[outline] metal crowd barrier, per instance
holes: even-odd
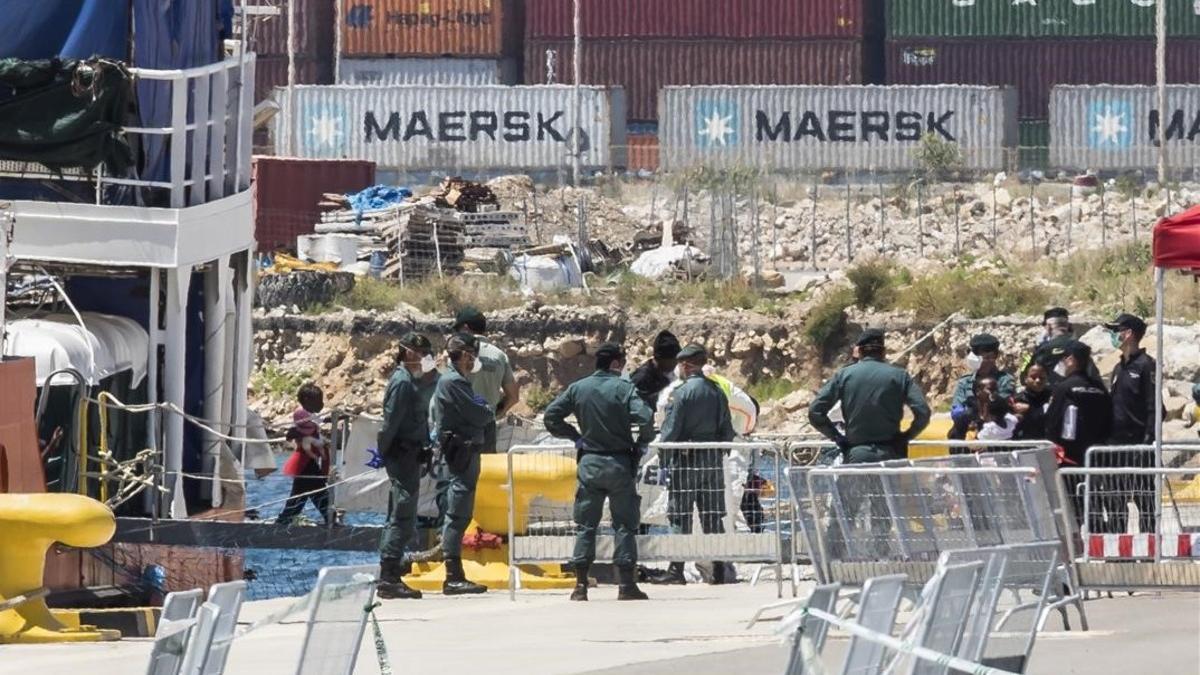
[[[663,443],[651,445],[652,454],[657,454],[657,469],[653,457],[642,459],[637,476],[637,490],[640,498],[643,528],[637,539],[639,562],[704,561],[763,563],[775,565],[777,592],[782,597],[782,562],[783,538],[780,498],[772,502],[773,527],[759,527],[755,532],[737,527],[731,481],[726,480],[722,461],[728,453],[753,453],[772,468],[774,477],[783,474],[784,459],[773,444],[762,442],[729,443]],[[518,566],[528,564],[563,562],[572,558],[577,528],[574,521],[575,486],[564,489],[563,475],[575,475],[575,448],[565,445],[517,445],[507,452],[510,588],[515,593],[519,583]],[[611,560],[615,548],[607,503],[596,542],[596,562]]]
[[[1098,591],[1128,591],[1165,589],[1200,590],[1200,495],[1188,498],[1188,503],[1160,486],[1170,486],[1172,477],[1198,485],[1199,468],[1105,467],[1084,467],[1059,469],[1058,492],[1062,501],[1075,501],[1074,508],[1062,511],[1063,527],[1079,526],[1082,536],[1067,539],[1068,552],[1080,589]],[[1132,502],[1137,507],[1139,497],[1142,504],[1156,511],[1150,532],[1092,532],[1089,528],[1108,529],[1108,519],[1099,518],[1092,508],[1093,503],[1118,516]],[[1171,501],[1173,517],[1162,518],[1163,500]],[[1120,524],[1131,530],[1135,522],[1130,518]],[[1118,447],[1114,452],[1127,452],[1125,448]]]

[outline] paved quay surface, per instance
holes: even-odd
[[[437,673],[641,675],[655,673],[686,673],[699,675],[781,673],[787,656],[773,634],[776,623],[764,622],[747,631],[744,624],[759,606],[776,600],[773,581],[752,588],[746,583],[730,586],[646,587],[653,601],[617,603],[612,585],[593,589],[591,603],[568,603],[565,592],[523,592],[514,604],[503,591],[482,596],[449,598],[430,593],[422,601],[388,601],[378,612],[394,673]],[[1166,675],[1200,675],[1200,594],[1125,595],[1086,603],[1092,630],[1063,632],[1056,618],[1038,640],[1029,672],[1040,674],[1156,673]],[[0,674],[38,675],[144,673],[151,642],[144,639],[104,644],[47,646],[0,646]],[[295,673],[304,617],[294,616],[237,639],[226,672],[232,675],[279,675]],[[240,619],[247,624],[279,611],[295,601],[279,599],[246,604]],[[369,628],[356,673],[371,675],[380,672]],[[846,640],[835,633],[827,648],[828,664],[837,670]]]

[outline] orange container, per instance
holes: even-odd
[[[343,0],[343,27],[342,54],[349,56],[476,56],[499,57],[511,52],[516,31],[511,30],[519,19],[502,0]]]
[[[628,167],[631,171],[645,170],[653,172],[659,169],[659,144],[657,134],[629,134],[627,138],[629,146],[627,155]]]

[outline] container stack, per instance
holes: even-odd
[[[247,27],[249,49],[257,54],[255,100],[259,102],[270,96],[274,89],[288,85],[288,28],[289,12],[293,13],[295,24],[295,84],[328,84],[333,82],[333,46],[334,4],[329,0],[281,0],[273,4],[280,11],[274,16],[254,16]]]
[[[366,85],[482,85],[515,84],[519,73],[517,58],[520,48],[521,4],[519,0],[335,0],[342,3],[342,37],[337,80],[339,84]]]
[[[1155,81],[1155,3],[1129,0],[1023,3],[995,0],[965,0],[959,3],[942,0],[890,0],[887,4],[886,72],[888,84],[955,84],[1008,85],[1018,88],[1022,146],[1047,145],[1050,92],[1054,85],[1151,84]],[[1200,58],[1200,5],[1195,0],[1168,0],[1167,76],[1169,82],[1197,82],[1196,66]]]
[[[873,73],[866,72],[868,41],[878,25],[867,8],[876,4],[862,0],[812,0],[808,2],[781,2],[774,0],[612,0],[583,3],[582,28],[583,47],[582,82],[595,85],[621,85],[628,95],[628,119],[638,129],[651,131],[658,120],[658,92],[667,85],[758,84],[855,84],[873,80]],[[526,0],[524,78],[525,84],[573,83],[573,0]]]

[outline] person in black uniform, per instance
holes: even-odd
[[[1110,331],[1112,344],[1121,350],[1121,358],[1112,375],[1111,386],[1113,409],[1112,430],[1108,441],[1113,445],[1132,445],[1151,444],[1155,442],[1156,362],[1140,345],[1148,327],[1140,317],[1123,313],[1104,326]],[[1139,512],[1139,532],[1155,533],[1154,477],[1146,475],[1124,476],[1111,476],[1104,491],[1106,510],[1108,514],[1107,533],[1125,533],[1128,525],[1128,503],[1133,500]],[[1126,468],[1155,466],[1153,451],[1130,451],[1118,453],[1106,453],[1097,458],[1097,465]]]
[[[1092,363],[1090,346],[1078,341],[1065,343],[1058,368],[1063,379],[1053,389],[1049,406],[1046,412],[1046,438],[1063,448],[1064,456],[1061,463],[1082,466],[1087,448],[1104,443],[1108,439],[1112,424],[1112,400],[1103,382],[1089,373]],[[1066,485],[1075,505],[1077,522],[1082,525],[1083,503],[1075,488],[1084,480],[1078,475],[1066,479]],[[1101,522],[1093,512],[1088,530],[1096,533]]]
[[[677,358],[681,350],[681,346],[676,336],[670,332],[663,330],[656,336],[653,346],[653,357],[642,364],[630,375],[630,381],[634,384],[637,394],[653,413],[657,408],[660,393],[672,383],[672,375],[677,365]]]
[[[1052,393],[1047,384],[1046,370],[1039,364],[1031,362],[1026,368],[1022,378],[1024,386],[1014,398],[1013,409],[1021,420],[1014,435],[1014,440],[1041,440],[1046,438],[1046,428],[1045,415]]]

